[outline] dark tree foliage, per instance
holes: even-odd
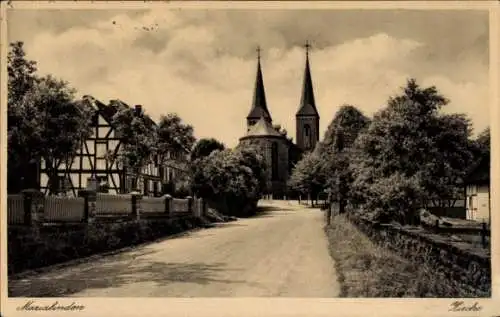
[[[385,221],[394,220],[405,223],[413,221],[420,207],[424,207],[428,201],[455,198],[461,191],[460,184],[472,159],[470,135],[470,121],[463,115],[458,114],[446,115],[439,113],[440,109],[448,103],[447,99],[439,94],[435,87],[421,88],[413,79],[408,82],[401,95],[389,99],[387,107],[375,115],[369,128],[358,136],[351,157],[350,168],[354,178],[351,198],[363,206],[364,210]]]
[[[287,185],[291,189],[302,194],[305,194],[310,196],[312,200],[316,199],[318,195],[325,187],[326,179],[323,168],[323,163],[317,152],[305,153],[302,158],[294,167]]]
[[[191,161],[194,161],[199,158],[205,157],[211,154],[213,151],[218,150],[224,150],[225,148],[224,144],[220,142],[213,138],[203,138],[205,139],[200,139],[195,145],[191,153]]]
[[[158,136],[157,145],[157,151],[161,161],[165,162],[167,160],[171,158],[169,154],[172,153],[189,153],[191,150],[196,140],[193,134],[194,132],[193,128],[191,125],[183,123],[181,118],[176,113],[171,113],[161,117],[157,132]]]
[[[216,206],[224,214],[236,216],[248,216],[256,211],[256,205],[258,200],[262,194],[263,186],[266,182],[265,176],[266,172],[264,158],[257,152],[250,148],[240,148],[236,149],[215,150],[207,156],[196,159],[191,166],[192,184],[191,188],[197,196],[205,198]]]
[[[323,173],[326,182],[325,186],[330,193],[332,199],[338,203],[340,213],[344,212],[353,179],[352,173],[348,167],[351,159],[352,152],[351,150],[358,135],[368,127],[370,121],[362,112],[352,105],[343,105],[336,113],[325,134],[323,141],[319,143],[318,150],[322,165]]]
[[[149,116],[143,113],[137,113],[136,109],[128,108],[122,108],[113,117],[112,124],[115,128],[118,135],[120,135],[122,141],[119,150],[115,153],[109,154],[110,159],[116,160],[122,166],[132,171],[134,175],[138,176],[142,167],[149,163],[152,163],[158,151],[158,131],[156,126]],[[138,182],[138,178],[134,176],[132,187],[137,190]]]
[[[90,121],[94,111],[83,104],[75,101],[75,90],[70,87],[68,83],[52,76],[39,77],[36,73],[36,63],[26,59],[22,41],[11,44],[8,59],[8,153],[8,175],[9,191],[15,192],[28,186],[35,186],[33,178],[38,173],[37,166],[43,159],[49,180],[49,193],[57,192],[56,172],[61,163],[71,160],[83,140],[89,137],[91,132]]]
[[[479,134],[475,141],[475,145],[479,156],[485,155],[488,156],[490,155],[490,146],[491,148],[490,139],[490,128],[488,127]]]

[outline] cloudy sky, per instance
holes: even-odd
[[[321,116],[321,136],[341,104],[354,104],[369,116],[381,108],[389,96],[397,93],[408,77],[413,77],[423,85],[435,85],[451,102],[446,111],[468,113],[477,132],[489,124],[488,77],[488,15],[486,11],[326,10],[185,10],[177,9],[129,11],[79,10],[27,10],[13,9],[8,12],[8,41],[24,41],[28,57],[37,61],[40,74],[51,73],[70,82],[80,96],[89,94],[104,102],[116,98],[130,104],[141,104],[155,120],[162,114],[176,112],[188,123],[194,125],[196,137],[214,137],[233,147],[245,131],[245,118],[250,109],[256,68],[255,46],[262,46],[262,65],[268,104],[274,122],[282,124],[295,139],[295,115],[300,98],[305,55],[302,46],[307,39],[313,46],[310,56],[317,105]]]

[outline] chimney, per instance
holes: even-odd
[[[142,114],[142,106],[140,105],[135,105],[135,115],[137,116],[141,116]]]

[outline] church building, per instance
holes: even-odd
[[[293,143],[287,136],[276,129],[273,125],[272,117],[267,104],[264,85],[260,54],[260,49],[257,50],[258,54],[257,59],[257,71],[252,106],[250,111],[246,119],[247,125],[247,134],[240,138],[240,145],[251,144],[258,144],[266,150],[264,154],[268,168],[269,190],[268,194],[272,194],[274,198],[280,198],[287,194],[286,184],[291,173],[293,166],[300,158],[302,154],[313,150],[319,140],[319,123],[320,117],[315,104],[314,92],[309,62],[309,45],[306,45],[306,57],[301,98],[299,104],[299,108],[295,115],[296,121],[296,143]]]

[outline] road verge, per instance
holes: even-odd
[[[373,242],[357,228],[343,214],[332,217],[331,225],[325,228],[329,243],[330,254],[334,260],[341,285],[341,297],[450,297],[461,298],[479,297],[477,290],[468,287],[459,281],[447,278],[442,269],[426,261],[412,261]]]

